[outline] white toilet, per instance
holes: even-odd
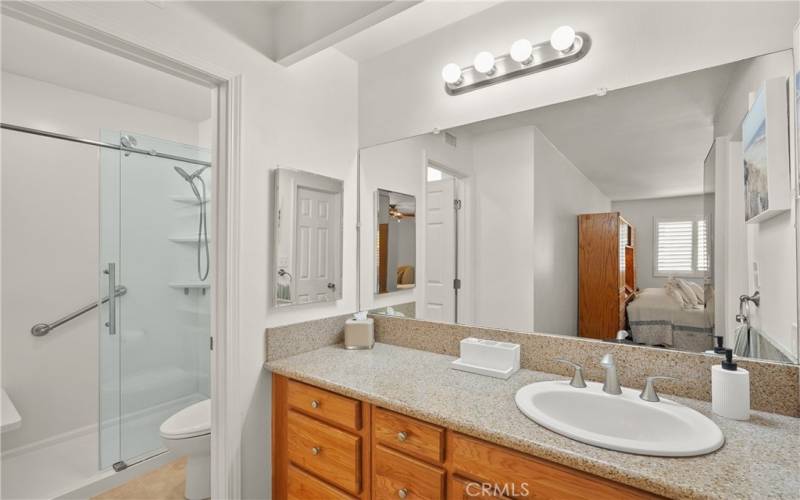
[[[210,458],[211,414],[210,399],[206,399],[185,408],[179,411],[164,421],[160,428],[160,434],[166,447],[177,456],[187,456],[185,498],[189,500],[202,500],[210,497]]]

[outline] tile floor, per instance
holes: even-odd
[[[186,458],[182,458],[137,478],[94,497],[90,500],[184,500]]]

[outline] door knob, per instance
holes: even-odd
[[[334,290],[336,287],[335,283],[328,283],[327,286],[328,289]]]

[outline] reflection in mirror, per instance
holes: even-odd
[[[273,304],[277,306],[332,301],[342,298],[342,204],[343,184],[341,180],[301,171],[279,168],[274,173],[276,203],[274,223],[275,247],[273,269],[275,287]]]
[[[368,148],[361,151],[362,205],[380,185],[396,187],[421,198],[416,234],[420,263],[415,275],[421,286],[396,296],[380,296],[380,268],[364,255],[373,252],[380,235],[362,235],[360,273],[377,286],[375,294],[362,294],[360,308],[393,315],[402,303],[405,317],[531,332],[551,333],[698,352],[712,352],[718,344],[734,349],[738,355],[794,363],[798,358],[795,214],[798,200],[791,195],[794,166],[790,170],[788,138],[793,137],[787,118],[793,62],[791,49],[587,97]],[[743,122],[765,88],[773,88],[774,116],[782,116],[765,132],[747,125],[748,139],[743,139]],[[765,157],[759,150],[765,140],[771,153]]]
[[[376,217],[375,232],[376,277],[375,288],[376,294],[382,294],[415,288],[416,256],[416,201],[414,196],[381,189],[377,189],[375,197]]]

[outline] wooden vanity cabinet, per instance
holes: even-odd
[[[392,411],[273,374],[273,409],[272,418],[273,454],[273,496],[275,500],[294,499],[298,500],[351,499],[460,500],[477,498],[603,499],[660,498],[646,492],[506,448]]]

